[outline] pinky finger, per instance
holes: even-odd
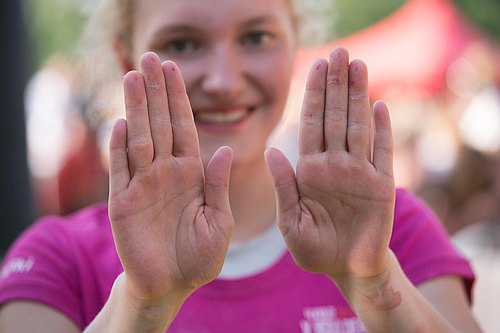
[[[127,188],[130,181],[130,175],[126,142],[127,136],[127,122],[123,119],[118,119],[115,123],[112,130],[109,147],[109,166],[110,188],[110,198],[123,191]]]
[[[376,169],[381,173],[391,177],[393,176],[393,141],[391,123],[389,112],[386,104],[381,101],[376,101],[373,107],[374,111],[375,132],[373,154],[373,163]]]

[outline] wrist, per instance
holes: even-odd
[[[184,301],[193,292],[186,290],[176,290],[151,298],[137,297],[130,289],[128,283],[126,274],[122,273],[116,278],[107,302],[99,314],[85,332],[119,332],[123,333],[130,332],[145,332],[143,333],[165,332],[177,314]]]
[[[389,311],[397,307],[401,302],[401,294],[397,285],[397,279],[394,278],[399,268],[399,264],[395,256],[392,251],[388,250],[386,263],[385,267],[375,274],[368,276],[357,276],[353,274],[343,274],[330,277],[332,279],[349,302],[353,308],[363,307],[367,305],[373,310],[378,311]]]
[[[128,304],[127,308],[131,311],[131,315],[141,317],[147,321],[155,322],[157,318],[166,319],[167,322],[171,322],[178,312],[184,302],[194,290],[182,289],[172,289],[159,295],[151,295],[151,297],[138,296],[131,287],[130,283],[127,277],[126,273],[121,273],[117,278],[113,287],[124,303]]]
[[[125,272],[122,272],[116,279],[113,286],[113,290],[117,290],[123,299],[125,300],[135,307],[140,308],[149,308],[156,307],[160,308],[167,304],[178,303],[182,304],[184,301],[195,289],[179,288],[166,288],[161,293],[150,291],[147,289],[141,289],[138,291],[133,282],[132,283]]]
[[[392,251],[388,250],[386,267],[377,274],[367,277],[348,275],[336,276],[333,280],[339,288],[368,331],[373,332],[453,332],[452,328],[449,324],[428,302],[409,281]]]

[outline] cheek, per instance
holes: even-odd
[[[203,76],[204,70],[206,65],[203,65],[207,62],[201,61],[186,61],[175,59],[170,59],[175,62],[179,69],[181,73],[188,95],[190,95],[198,89],[201,78]]]
[[[273,102],[284,108],[287,99],[292,75],[292,64],[280,57],[266,63],[265,64],[260,72],[261,81],[264,89],[269,95]]]

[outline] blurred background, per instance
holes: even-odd
[[[318,57],[325,57],[334,45],[346,46],[353,58],[361,58],[368,64],[372,100],[383,99],[389,104],[394,127],[396,184],[413,190],[432,207],[459,248],[470,258],[478,274],[474,310],[486,332],[500,332],[500,321],[493,311],[500,308],[500,284],[496,283],[500,276],[500,194],[500,0],[333,0],[335,9],[331,17],[333,24],[327,42],[319,46],[302,50],[297,60],[288,112],[272,142],[286,152],[292,161],[296,158],[296,132],[304,80],[310,63]],[[49,214],[65,215],[91,203],[107,199],[107,176],[101,152],[106,143],[109,123],[87,112],[87,103],[75,89],[79,77],[75,47],[87,19],[98,0],[22,0],[1,2],[0,39],[1,106],[0,221],[0,255],[5,252],[16,236],[38,217]]]

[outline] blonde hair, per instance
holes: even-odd
[[[79,89],[86,101],[86,115],[90,122],[96,126],[117,114],[121,114],[122,110],[117,110],[118,105],[123,105],[121,98],[121,83],[119,79],[122,74],[114,55],[113,44],[117,37],[131,51],[132,17],[134,0],[99,0],[92,13],[84,30],[77,52],[81,62],[81,71]],[[315,46],[327,40],[331,35],[334,19],[334,0],[289,0],[297,29],[299,45],[303,47]]]

